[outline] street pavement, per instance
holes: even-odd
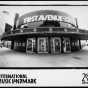
[[[8,48],[2,47],[4,48],[0,48],[0,67],[88,67],[88,46],[85,46],[82,50],[68,54],[53,55],[49,55],[45,54],[43,55],[39,54],[41,55],[37,54],[29,54],[29,55],[25,53],[21,52],[19,52],[12,50]]]

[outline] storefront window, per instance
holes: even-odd
[[[79,46],[79,41],[77,41],[79,40],[75,41],[75,46]]]
[[[19,46],[19,43],[17,41],[17,46]]]
[[[22,43],[22,46],[25,47],[25,43]]]
[[[21,46],[22,44],[20,41],[19,45]]]

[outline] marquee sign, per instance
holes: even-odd
[[[36,22],[41,21],[48,20],[61,21],[72,23],[72,19],[68,17],[64,16],[54,15],[39,15],[37,16],[30,16],[23,19],[24,21],[24,23],[32,22]]]

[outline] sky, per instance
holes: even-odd
[[[14,5],[12,4],[16,5],[20,4],[18,5],[30,5],[28,6],[0,6],[0,33],[4,32],[4,26],[5,28],[4,24],[7,22],[12,25],[13,25],[14,21],[14,17],[16,13],[19,13],[20,16],[26,13],[27,13],[38,10],[53,10],[62,11],[67,13],[74,17],[76,17],[78,21],[79,28],[85,29],[88,30],[88,6],[29,6],[35,4],[35,5],[39,4],[41,5],[41,4],[45,5],[50,4],[48,5],[53,4],[61,4],[59,5],[64,4],[77,5],[81,5],[83,4],[88,5],[88,1],[0,1],[0,4],[7,4]],[[9,13],[3,13],[3,11],[7,11]]]

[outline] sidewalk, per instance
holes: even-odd
[[[39,54],[35,55],[28,55],[25,53],[17,52],[4,47],[2,48],[0,48],[0,67],[87,67],[88,65],[88,46],[85,47],[80,51],[69,54],[52,55],[37,55]]]

